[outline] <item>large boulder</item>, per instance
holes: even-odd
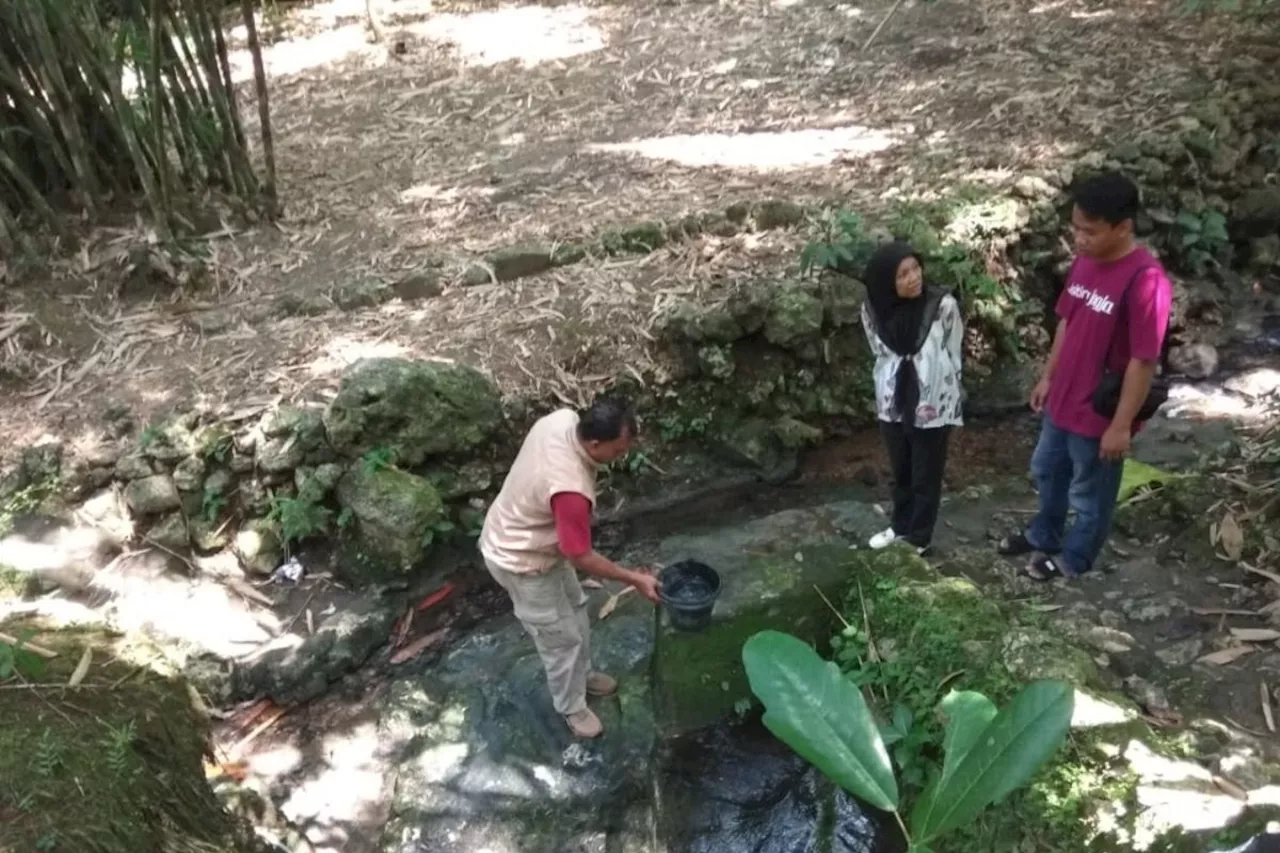
[[[542,666],[532,642],[514,617],[504,616],[476,629],[434,664],[406,663],[403,668],[414,674],[396,681],[386,692],[378,725],[378,748],[396,768],[395,787],[379,853],[513,851],[524,853],[566,853],[570,851],[612,851],[630,853],[652,849],[651,776],[655,739],[648,670],[654,623],[652,607],[632,594],[606,620],[593,624],[594,663],[620,680],[617,696],[591,702],[607,733],[594,741],[577,741],[552,706]],[[590,609],[593,621],[599,609],[601,592]]]
[[[1233,211],[1233,225],[1241,229],[1247,236],[1260,237],[1270,234],[1280,232],[1280,187],[1263,187],[1248,191],[1238,200]]]
[[[359,464],[339,482],[337,491],[340,504],[355,522],[360,542],[367,551],[381,558],[393,568],[407,570],[419,562],[425,554],[426,546],[424,538],[443,517],[443,503],[437,490],[427,479],[393,468],[374,470]]]
[[[815,340],[821,331],[824,315],[824,307],[822,301],[808,291],[798,282],[783,282],[773,290],[768,306],[764,327],[765,337],[769,342],[787,349],[797,349]]]
[[[432,455],[468,450],[486,441],[502,421],[502,410],[498,391],[491,381],[474,369],[460,365],[387,358],[361,361],[343,378],[338,394],[323,417],[332,448],[349,456],[359,456],[377,447],[390,450],[399,464],[413,467]]]
[[[138,516],[152,516],[178,509],[181,505],[181,498],[173,479],[167,475],[155,475],[131,482],[124,488],[124,497],[129,508]]]

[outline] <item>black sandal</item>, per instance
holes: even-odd
[[[1025,556],[1036,551],[1036,547],[1029,542],[1024,533],[1018,533],[1007,536],[999,541],[997,545],[997,552],[1000,556],[1011,557]]]
[[[1070,577],[1069,573],[1064,570],[1057,557],[1042,554],[1032,560],[1020,570],[1019,574],[1038,582],[1048,582],[1058,578]]]

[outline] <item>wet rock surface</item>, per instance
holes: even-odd
[[[724,724],[675,740],[664,747],[659,782],[658,835],[670,853],[722,853],[727,850],[768,853],[874,853],[881,828],[856,802],[778,741],[757,721],[746,723]]]

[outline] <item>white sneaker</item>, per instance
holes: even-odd
[[[871,537],[868,544],[871,549],[878,550],[883,549],[891,545],[899,539],[899,537],[892,528],[887,528]]]

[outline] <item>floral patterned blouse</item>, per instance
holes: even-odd
[[[924,344],[914,358],[921,387],[915,425],[922,428],[963,425],[961,377],[964,328],[957,301],[949,294],[942,298],[935,318]],[[894,408],[895,378],[903,357],[890,350],[873,331],[868,304],[862,305],[862,321],[875,361],[873,372],[878,419],[887,422],[897,422],[901,420]]]

